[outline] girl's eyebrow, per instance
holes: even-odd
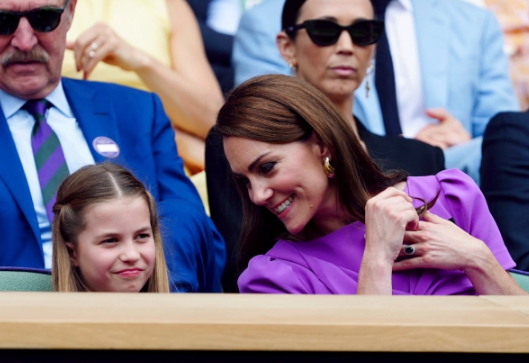
[[[138,229],[137,231],[136,229],[136,233],[145,232],[147,232],[151,230],[152,229],[150,225],[149,225]]]

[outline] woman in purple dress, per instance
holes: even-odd
[[[270,75],[251,79],[234,90],[219,113],[217,127],[223,138],[225,152],[241,193],[244,215],[241,239],[242,258],[250,263],[239,279],[240,292],[330,294],[526,294],[506,271],[514,265],[479,188],[468,176],[457,170],[445,170],[433,176],[408,177],[405,172],[397,171],[384,173],[365,151],[350,125],[325,95],[309,84],[294,77]]]

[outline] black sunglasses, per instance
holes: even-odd
[[[18,27],[21,18],[26,17],[31,26],[35,31],[44,33],[54,31],[60,23],[62,14],[66,8],[70,0],[66,0],[65,5],[61,8],[47,7],[43,7],[23,12],[0,11],[0,35],[10,35],[14,33]]]
[[[307,20],[300,24],[288,27],[284,31],[289,35],[293,35],[297,30],[305,28],[312,42],[320,46],[327,46],[335,44],[340,37],[343,30],[347,30],[351,37],[354,44],[361,46],[365,46],[373,44],[378,41],[384,30],[384,21],[376,19],[372,20],[360,19],[355,21],[348,26],[342,26],[331,20],[315,19],[317,20]]]

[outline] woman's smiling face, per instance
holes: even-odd
[[[296,66],[298,77],[310,83],[325,93],[329,98],[335,102],[351,97],[362,82],[373,56],[375,45],[361,46],[353,44],[351,37],[347,31],[343,31],[335,44],[327,46],[320,46],[313,43],[305,29],[298,30],[294,39],[290,39],[286,34],[280,33],[277,40],[278,46],[286,61]],[[307,0],[300,10],[299,17],[295,24],[300,24],[307,20],[320,19],[330,20],[345,26],[352,24],[357,19],[374,19],[374,13],[370,0]]]
[[[326,147],[322,145],[317,136],[313,134],[309,140],[280,144],[272,144],[239,137],[228,137],[224,139],[224,149],[232,170],[237,180],[245,184],[248,190],[250,200],[255,204],[266,208],[280,219],[290,233],[297,234],[301,232],[312,218],[317,225],[320,215],[328,215],[330,211],[336,210],[336,199],[334,189],[323,169],[323,161],[326,157],[330,157]]]

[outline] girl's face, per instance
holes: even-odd
[[[141,197],[124,197],[105,202],[97,203],[88,207],[85,213],[85,229],[79,234],[77,244],[67,243],[71,253],[72,264],[79,268],[82,281],[90,291],[105,292],[139,292],[150,278],[153,271],[155,260],[155,246],[152,228],[150,222],[150,214],[147,202]]]
[[[238,181],[246,185],[250,200],[255,204],[266,208],[280,219],[290,233],[296,234],[302,231],[309,221],[313,220],[316,226],[325,232],[330,229],[326,224],[336,212],[336,194],[323,168],[323,160],[329,155],[326,147],[322,145],[318,138],[314,134],[309,140],[302,142],[293,142],[286,144],[272,144],[239,137],[228,137],[224,139],[224,147],[227,158]]]
[[[313,43],[305,29],[299,29],[294,40],[292,40],[282,32],[278,35],[277,44],[284,59],[297,67],[298,77],[310,83],[323,92],[334,102],[353,97],[353,92],[358,88],[362,81],[373,56],[375,45],[362,46],[353,44],[350,34],[344,30],[335,44],[327,46],[320,46]],[[299,18],[296,23],[300,24],[307,20],[319,19],[330,20],[345,26],[352,24],[357,19],[374,19],[374,12],[369,0],[307,0],[300,10]]]

